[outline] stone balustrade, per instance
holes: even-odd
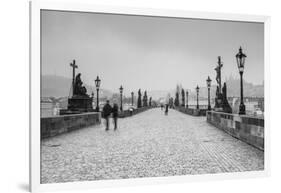
[[[41,118],[41,138],[45,138],[55,136],[59,134],[69,132],[78,129],[94,125],[100,124],[101,122],[101,113],[95,112],[90,112],[92,113],[87,113],[68,115],[63,115],[51,117],[45,117]]]
[[[131,114],[130,110],[125,110],[121,112],[120,111],[118,116],[119,118],[123,118],[127,117],[132,116],[145,111],[149,109],[154,108],[155,107],[143,107],[134,109],[133,110]]]
[[[175,109],[183,113],[194,116],[206,116],[206,113],[207,109],[200,109],[186,108],[182,106],[178,107],[175,107],[177,108]]]
[[[264,120],[263,118],[253,117],[245,115],[231,114],[219,112],[209,111],[207,111],[207,121],[211,124],[224,131],[232,136],[245,142],[259,149],[264,150]]]

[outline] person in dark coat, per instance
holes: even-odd
[[[165,106],[165,115],[168,115],[168,108],[169,108],[167,103]]]
[[[112,114],[114,122],[114,130],[118,129],[117,128],[117,124],[118,114],[118,109],[119,109],[117,104],[115,102],[112,109]]]
[[[112,108],[110,104],[109,105],[109,100],[107,100],[106,103],[103,108],[103,118],[105,119],[106,123],[106,131],[109,130],[109,118],[112,111]]]

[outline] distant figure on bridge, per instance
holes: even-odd
[[[106,129],[105,129],[106,131],[109,130],[109,118],[112,111],[112,108],[110,104],[109,105],[109,100],[107,100],[106,103],[103,108],[103,118],[105,119],[106,123]]]
[[[161,110],[163,110],[164,105],[162,103],[161,106]]]
[[[169,115],[168,114],[169,105],[167,103],[165,106],[165,115]]]
[[[131,107],[129,108],[130,116],[134,115],[133,114],[133,110],[134,111],[133,107]]]
[[[112,113],[114,124],[114,130],[118,129],[117,128],[117,124],[118,114],[118,106],[115,102],[112,109]]]

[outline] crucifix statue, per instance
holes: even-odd
[[[75,68],[79,68],[78,67],[75,63],[75,61],[74,59],[72,63],[70,63],[70,67],[71,66],[73,70],[72,81],[72,86],[73,94],[74,96],[74,92],[75,80]]]
[[[221,93],[221,69],[223,65],[221,61],[221,57],[219,55],[218,57],[218,65],[215,69],[217,73],[216,80],[218,84],[219,88],[219,92]]]

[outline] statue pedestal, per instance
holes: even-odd
[[[94,99],[87,96],[74,96],[68,99],[68,105],[67,109],[64,109],[60,110],[60,115],[67,114],[77,114],[85,112],[93,112],[94,110],[92,104],[93,100]]]
[[[223,112],[228,113],[232,113],[232,109],[230,105],[229,104],[227,99],[224,99],[222,104]]]
[[[220,92],[219,95],[218,93],[215,99],[215,104],[214,109],[218,109],[218,112],[220,108],[222,111],[222,108],[223,104],[222,106],[223,102],[223,96]]]
[[[219,112],[232,113],[232,109],[229,104],[227,100],[228,99],[224,97],[222,93],[219,93],[217,97],[216,96],[216,101],[215,105],[214,110],[215,111]]]
[[[214,111],[219,112],[223,112],[223,108],[222,107],[218,108],[216,107],[215,106]]]

